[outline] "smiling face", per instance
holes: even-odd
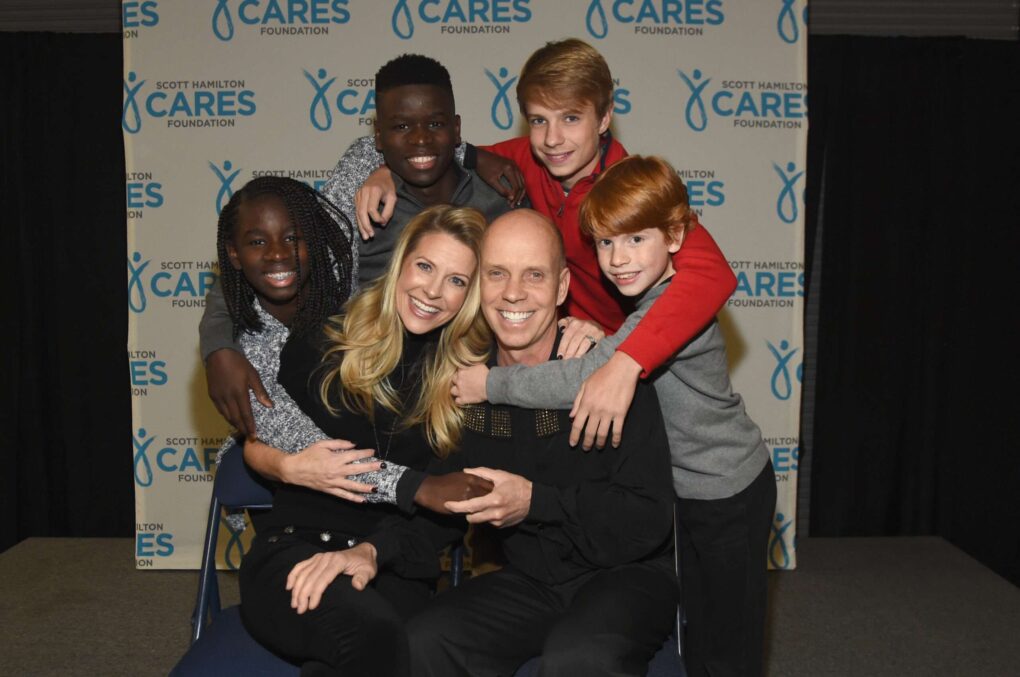
[[[455,148],[460,142],[460,119],[456,112],[451,94],[437,85],[401,85],[378,94],[375,133],[377,148],[383,153],[387,166],[407,183],[411,192],[427,206],[449,201],[456,186],[456,175],[452,166]]]
[[[404,327],[413,334],[424,334],[445,324],[455,316],[464,303],[476,266],[476,257],[469,247],[446,233],[430,233],[422,237],[415,248],[405,256],[396,285],[396,310]]]
[[[560,245],[551,224],[542,216],[529,210],[516,210],[498,218],[488,228],[483,241],[480,271],[481,304],[483,315],[496,336],[499,364],[537,364],[547,361],[555,341],[556,333],[557,308],[565,300],[569,283],[569,270],[563,265]]]
[[[683,239],[668,239],[663,231],[657,228],[649,228],[631,233],[597,235],[595,244],[600,268],[605,276],[613,283],[622,294],[632,297],[639,296],[674,274],[671,256],[679,250]]]
[[[269,314],[285,324],[289,324],[297,310],[299,289],[306,285],[309,275],[308,251],[300,232],[293,224],[281,199],[273,195],[263,195],[241,204],[238,209],[237,223],[231,240],[225,244],[232,266],[241,272],[253,289],[260,304]]]
[[[534,155],[556,180],[560,181],[566,189],[572,188],[579,180],[591,174],[598,164],[600,147],[600,137],[609,127],[612,114],[611,108],[602,116],[598,115],[593,104],[589,102],[578,102],[573,106],[561,107],[535,101],[527,101],[524,106],[529,130],[530,145]]]

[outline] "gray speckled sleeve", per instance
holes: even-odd
[[[268,393],[274,404],[272,408],[263,407],[250,392],[251,403],[259,438],[263,442],[286,453],[298,453],[309,445],[328,437],[298,406],[278,381],[281,351],[289,336],[288,329],[256,306],[265,329],[257,334],[243,334],[240,342],[246,356],[258,372]],[[389,461],[385,469],[353,475],[348,479],[377,486],[377,492],[365,496],[367,502],[397,504],[396,485],[407,468]],[[221,449],[217,457],[217,462],[233,441],[229,440]]]

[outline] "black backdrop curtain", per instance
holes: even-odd
[[[822,263],[811,506],[811,535],[825,536],[940,534],[1015,582],[1020,583],[1020,377],[1017,360],[1020,199],[1018,160],[1020,113],[1020,47],[1017,43],[951,39],[890,39],[812,36],[809,47],[810,135],[809,243],[819,222],[822,226]]]
[[[2,339],[4,417],[0,455],[0,551],[29,536],[131,536],[134,511],[126,350],[127,331],[124,160],[120,126],[122,43],[119,35],[0,33],[0,181],[4,248],[10,255],[2,265],[8,290]]]

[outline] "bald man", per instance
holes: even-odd
[[[496,525],[508,565],[499,571],[470,580],[440,597],[409,625],[414,676],[509,675],[530,657],[541,654],[541,675],[645,675],[649,661],[670,630],[679,594],[673,566],[671,530],[673,497],[668,442],[653,388],[638,386],[620,446],[586,453],[568,445],[571,422],[567,411],[530,410],[486,404],[469,408],[461,453],[452,455],[453,462],[493,481],[495,489],[487,496],[446,505],[472,522]],[[557,308],[566,297],[570,277],[559,232],[547,218],[531,210],[518,210],[497,218],[486,232],[480,263],[482,311],[496,338],[492,365],[539,364],[557,355]]]

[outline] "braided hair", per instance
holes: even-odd
[[[342,222],[353,232],[348,219],[343,213],[316,190],[299,181],[286,177],[263,176],[252,180],[234,194],[222,211],[218,220],[217,243],[221,283],[229,313],[233,321],[235,339],[243,332],[257,333],[264,329],[255,308],[255,293],[242,272],[232,266],[226,244],[232,241],[237,225],[240,206],[262,196],[276,196],[281,200],[293,225],[300,231],[307,249],[309,270],[307,284],[298,290],[298,308],[290,327],[291,335],[297,335],[320,326],[327,317],[338,314],[351,293],[351,276],[352,258],[351,245],[338,222]],[[300,264],[295,240],[294,259]]]

